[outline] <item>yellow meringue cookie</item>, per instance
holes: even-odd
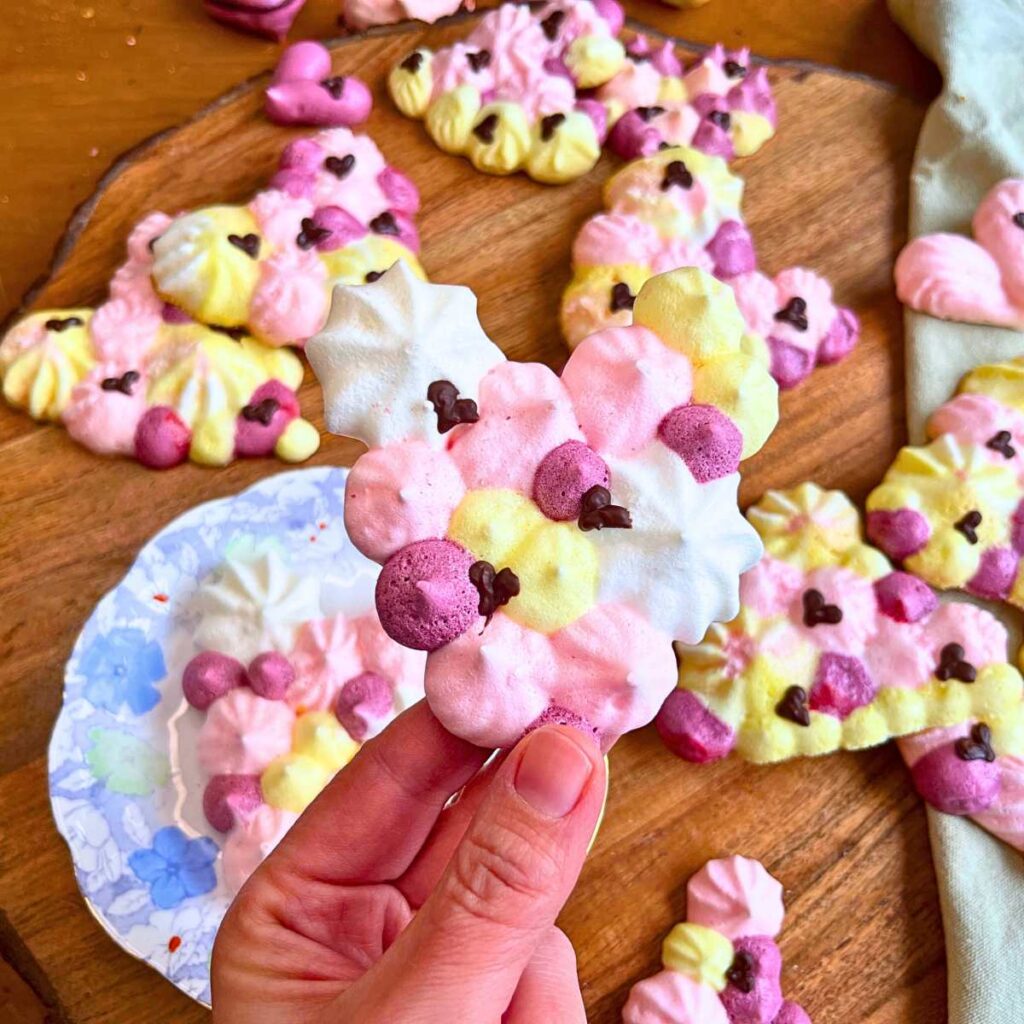
[[[477,169],[486,173],[501,175],[511,174],[523,166],[532,144],[531,128],[526,113],[522,106],[513,102],[496,102],[485,105],[478,113],[466,142],[466,154]]]
[[[701,983],[709,985],[718,992],[723,991],[727,984],[726,972],[732,964],[735,952],[732,943],[728,938],[712,928],[692,923],[680,923],[675,926],[663,940],[662,949],[662,962],[667,969],[677,971]]]
[[[513,552],[525,536],[544,523],[546,519],[533,501],[518,492],[504,489],[479,489],[468,491],[452,515],[448,529],[448,537],[481,559],[488,561],[498,569],[508,564]]]
[[[315,799],[331,779],[332,771],[323,763],[309,756],[290,753],[278,757],[263,771],[261,778],[261,788],[265,801],[273,807],[300,815]]]
[[[531,178],[544,184],[560,184],[574,180],[592,169],[600,158],[601,148],[593,122],[587,115],[578,111],[570,112],[542,119],[534,128],[533,142],[527,159],[526,170]],[[553,127],[553,118],[562,118]]]
[[[459,156],[466,151],[471,132],[481,107],[480,95],[472,85],[464,84],[444,94],[430,104],[425,121],[427,132],[440,149]]]
[[[161,296],[203,322],[220,326],[236,327],[245,325],[248,319],[250,300],[260,278],[260,262],[271,255],[271,246],[259,233],[257,221],[244,206],[213,206],[179,216],[153,244],[154,261],[152,271],[154,285]]]
[[[293,732],[293,752],[309,757],[321,763],[333,774],[349,763],[358,751],[360,744],[352,739],[332,712],[322,711],[311,711],[297,718]]]
[[[308,460],[319,448],[321,441],[319,433],[315,426],[307,420],[296,418],[289,423],[275,444],[275,454],[285,462],[298,463]]]
[[[575,348],[585,337],[604,327],[629,326],[632,322],[633,312],[627,307],[612,313],[610,309],[613,288],[618,284],[625,284],[635,297],[651,276],[649,269],[636,263],[615,265],[595,265],[577,269],[572,281],[563,294],[560,311],[562,332],[571,348]]]
[[[421,48],[406,57],[390,71],[387,81],[388,90],[397,107],[405,116],[418,119],[424,116],[430,103],[433,86],[433,77],[431,67],[434,56],[430,50]]]
[[[736,157],[746,157],[754,154],[775,135],[775,129],[769,120],[762,115],[747,111],[735,111],[730,114],[730,130]]]
[[[359,240],[332,252],[322,253],[321,258],[328,271],[330,288],[341,285],[360,285],[366,283],[369,276],[382,274],[399,261],[404,261],[419,279],[426,280],[426,275],[416,256],[402,243],[390,238],[374,234],[368,234]]]
[[[215,466],[223,466],[231,462],[234,455],[236,427],[236,415],[226,409],[196,418],[190,446],[189,458],[200,465]]]
[[[663,76],[659,89],[658,98],[660,104],[681,104],[687,100],[687,91],[683,78],[673,75]]]
[[[755,358],[738,351],[716,357],[694,367],[693,398],[694,403],[716,406],[734,422],[743,435],[743,449],[741,458],[747,459],[760,450],[778,423],[778,386],[764,365]]]
[[[622,67],[626,57],[625,47],[615,36],[588,35],[579,37],[571,43],[564,57],[565,64],[570,70],[578,88],[583,89],[596,88],[604,84],[614,77]]]
[[[88,326],[92,313],[91,309],[48,310],[32,315],[11,331],[0,348],[0,369],[3,375],[3,395],[12,406],[24,409],[36,420],[58,420],[67,404],[72,390],[92,369],[96,361]],[[18,339],[27,337],[42,327],[37,340],[20,344]]]

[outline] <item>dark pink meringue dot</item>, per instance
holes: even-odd
[[[325,152],[321,146],[311,138],[300,138],[288,144],[282,152],[279,162],[279,169],[284,170],[303,170],[311,172],[317,172],[323,164]]]
[[[920,796],[929,804],[944,813],[960,815],[977,813],[986,810],[996,802],[1001,786],[998,762],[990,762],[983,759],[963,760],[957,755],[954,742],[943,744],[916,762],[912,769],[913,782]]]
[[[721,278],[727,279],[756,270],[757,259],[752,235],[746,225],[737,220],[727,220],[720,225],[715,234],[704,248],[713,261],[715,275]]]
[[[582,496],[593,486],[608,487],[610,482],[609,470],[603,459],[592,449],[583,442],[572,440],[566,442],[549,452],[542,460],[535,474],[533,489],[533,499],[546,517],[558,521],[576,520],[580,516]]]
[[[730,475],[738,470],[743,444],[742,433],[729,418],[714,406],[702,405],[682,405],[670,411],[659,425],[658,434],[663,443],[681,457],[698,483],[704,483]]]
[[[263,802],[259,776],[253,775],[240,775],[222,774],[212,777],[206,786],[203,795],[203,809],[205,817],[211,826],[219,832],[228,833],[238,821],[251,816]]]
[[[204,711],[217,699],[223,696],[236,687],[246,685],[248,681],[245,667],[233,657],[214,651],[206,651],[198,654],[189,661],[184,670],[182,678],[182,687],[185,698],[191,706]]]
[[[735,735],[732,729],[703,705],[699,698],[689,691],[676,689],[669,695],[655,719],[655,725],[660,736],[670,751],[689,762],[701,764],[721,759],[728,755],[735,745]]]
[[[622,159],[628,160],[650,156],[658,152],[663,139],[661,133],[656,126],[649,124],[635,111],[629,111],[618,119],[608,135],[608,143],[614,153]]]
[[[235,452],[238,457],[262,457],[272,453],[278,440],[290,422],[299,415],[299,405],[294,392],[279,381],[271,379],[258,387],[236,419]]]
[[[807,378],[814,369],[816,362],[816,353],[774,337],[769,337],[766,342],[770,356],[770,373],[782,390],[791,389]]]
[[[290,661],[281,653],[272,651],[258,655],[248,666],[248,678],[251,689],[260,697],[270,700],[283,700],[295,678],[295,671]]]
[[[1014,550],[1019,554],[1024,554],[1024,499],[1016,508],[1012,517],[1011,528],[1011,544]]]
[[[872,678],[865,664],[857,657],[829,652],[821,655],[814,681],[809,696],[808,702],[810,709],[844,719],[855,710],[870,703],[878,691],[878,685]]]
[[[136,459],[148,468],[161,469],[174,467],[187,459],[191,442],[191,431],[172,408],[165,406],[153,406],[144,413],[137,426],[134,440]]]
[[[361,742],[369,737],[376,727],[393,709],[393,697],[391,685],[380,675],[369,670],[350,679],[342,686],[335,703],[335,715],[354,741]]]
[[[603,144],[608,134],[608,122],[607,111],[603,103],[589,98],[580,98],[575,105],[575,109],[589,117],[593,123],[599,142]]]
[[[417,187],[406,175],[393,167],[387,166],[378,174],[377,181],[385,196],[388,201],[389,208],[395,211],[412,215],[418,212],[420,205],[420,196]]]
[[[479,617],[480,594],[469,578],[469,570],[476,559],[459,545],[449,540],[424,540],[408,545],[391,556],[378,577],[375,596],[377,612],[384,629],[393,640],[409,648],[428,651],[436,650],[462,635]]]
[[[932,613],[938,606],[937,597],[928,585],[918,578],[908,573],[895,571],[876,581],[873,586],[878,607],[882,614],[899,623],[913,623],[919,621]]]
[[[575,712],[561,705],[552,704],[533,721],[524,732],[524,736],[546,725],[559,725],[573,728],[591,737],[599,746],[601,742],[601,732],[582,716]]]
[[[1009,596],[1017,575],[1020,557],[1017,553],[1009,548],[997,547],[982,552],[978,570],[968,583],[966,589],[971,593],[984,598],[994,600],[1003,600]]]
[[[325,206],[317,209],[311,217],[319,239],[314,245],[319,252],[333,252],[365,237],[368,232],[361,222],[345,210],[336,206]]]
[[[849,354],[859,341],[860,325],[858,317],[848,308],[839,308],[833,321],[819,345],[817,356],[818,362],[824,366],[837,362]]]
[[[720,995],[721,1002],[728,1013],[730,1024],[757,1024],[774,1021],[782,1007],[781,976],[782,961],[780,949],[771,938],[766,936],[747,936],[735,940],[733,965],[727,973],[728,983]],[[753,966],[750,972],[736,970],[743,958]],[[753,984],[736,984],[739,980],[747,978]]]
[[[908,509],[878,510],[868,513],[866,527],[869,539],[879,547],[891,558],[900,561],[920,551],[927,543],[931,533],[930,527],[926,519],[914,510]]]

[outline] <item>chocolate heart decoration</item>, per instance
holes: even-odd
[[[594,485],[585,492],[581,500],[581,510],[578,520],[578,527],[584,532],[606,528],[632,529],[631,513],[624,507],[612,504],[610,492],[602,485]]]
[[[935,672],[936,677],[941,681],[947,681],[953,679],[966,683],[972,683],[976,680],[977,671],[974,665],[965,660],[965,650],[959,643],[950,643],[943,647],[940,653],[940,660]]]
[[[824,624],[834,625],[840,623],[843,617],[842,610],[836,604],[828,604],[823,594],[819,591],[812,588],[803,593],[803,620],[805,625],[811,628]]]
[[[795,685],[787,689],[782,699],[776,706],[775,710],[777,715],[805,728],[810,725],[810,713],[807,703],[807,693],[802,687]]]
[[[966,761],[983,760],[990,763],[996,760],[996,754],[991,744],[991,730],[985,723],[978,723],[973,726],[969,737],[960,738],[954,745],[956,755],[962,760]]]
[[[974,545],[978,543],[977,529],[981,524],[983,520],[982,514],[976,510],[972,510],[967,513],[959,520],[954,524],[954,528],[962,534],[967,539],[970,544]]]
[[[806,315],[807,307],[806,301],[798,296],[792,298],[785,306],[774,314],[774,320],[789,324],[797,330],[802,332],[808,330],[809,322]]]
[[[458,399],[458,389],[448,380],[439,380],[431,383],[428,388],[427,399],[432,405],[437,416],[439,432],[443,434],[461,423],[475,423],[480,418],[476,402],[469,398]]]

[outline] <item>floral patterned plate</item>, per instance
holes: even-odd
[[[77,879],[88,906],[105,930],[128,952],[150,964],[189,996],[210,1004],[209,963],[214,937],[230,898],[220,874],[219,847],[202,815],[197,761],[192,755],[196,727],[179,688],[182,668],[194,652],[195,597],[200,581],[229,556],[276,549],[297,571],[315,572],[322,582],[323,614],[362,613],[372,607],[377,566],[364,559],[349,542],[342,520],[345,469],[315,468],[274,475],[236,496],[198,506],[171,523],[144,547],[124,580],[101,600],[78,638],[66,668],[64,701],[49,748],[49,787],[56,825],[70,847]]]

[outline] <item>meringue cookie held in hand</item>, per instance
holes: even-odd
[[[687,921],[676,925],[665,938],[662,948],[664,971],[633,986],[622,1014],[623,1024],[810,1024],[810,1018],[797,1004],[784,1000],[781,987],[782,956],[775,941],[783,922],[782,886],[758,861],[738,856],[710,861],[690,880],[687,889]]]
[[[364,440],[371,449],[355,463],[346,487],[345,524],[356,547],[383,566],[375,592],[382,627],[399,643],[428,652],[425,689],[432,709],[449,731],[480,746],[509,746],[536,725],[553,717],[582,723],[606,750],[624,733],[649,722],[674,679],[673,639],[699,638],[709,623],[736,614],[738,575],[759,558],[759,544],[736,508],[739,462],[759,449],[777,421],[777,389],[763,362],[744,352],[742,320],[729,289],[692,268],[652,279],[637,298],[636,326],[597,333],[576,349],[560,377],[542,364],[507,362],[479,326],[474,295],[466,288],[423,284],[401,264],[370,285],[336,289],[329,325],[306,348],[323,387],[329,429]]]
[[[372,95],[363,81],[353,76],[333,75],[331,52],[319,42],[303,40],[287,48],[282,55],[271,83],[265,93],[265,110],[268,118],[276,124],[333,127],[349,127],[364,122],[372,110]]]

